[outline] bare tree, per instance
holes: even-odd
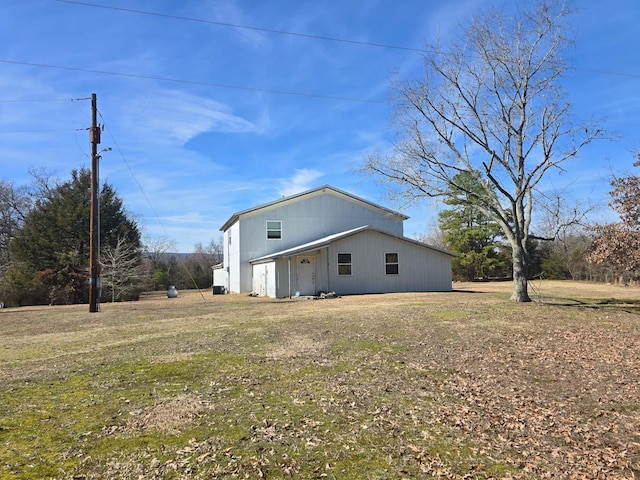
[[[416,240],[434,247],[442,249],[449,250],[450,248],[445,239],[445,235],[437,224],[433,224],[426,232],[415,236]]]
[[[200,243],[196,244],[192,253],[186,255],[180,259],[181,266],[180,273],[176,278],[176,282],[184,286],[188,286],[199,288],[207,288],[212,286],[212,267],[222,261],[222,238],[217,242],[212,239],[208,245],[204,246]]]
[[[25,218],[31,206],[31,199],[24,187],[16,187],[13,183],[0,179],[0,277],[11,265],[11,257],[9,247],[10,243],[22,227]]]
[[[140,252],[136,246],[127,241],[125,237],[119,235],[115,246],[105,246],[101,252],[101,271],[102,287],[107,289],[110,293],[112,302],[123,299],[137,296],[132,294],[140,291],[141,278],[143,274],[143,269]]]
[[[28,189],[31,196],[36,200],[41,200],[47,198],[51,193],[53,189],[60,185],[61,181],[56,176],[55,171],[44,167],[30,167],[28,171],[32,179]]]
[[[223,259],[224,245],[222,236],[220,236],[217,241],[212,238],[206,250],[212,257],[214,264],[222,263]]]
[[[166,288],[170,282],[170,275],[175,259],[169,252],[175,251],[176,245],[175,241],[166,236],[159,236],[157,237],[145,237],[143,240],[143,262],[146,270],[145,289],[150,290],[155,290],[161,288]]]
[[[151,263],[153,268],[157,268],[158,265],[168,253],[176,248],[176,242],[166,236],[159,236],[157,237],[148,237],[143,239],[143,251],[146,257]]]
[[[409,201],[424,197],[437,197],[456,190],[500,225],[512,250],[514,286],[512,300],[523,302],[529,301],[527,278],[528,260],[528,243],[534,205],[539,199],[537,187],[551,169],[561,169],[563,162],[575,156],[580,149],[602,134],[595,124],[572,125],[569,104],[565,99],[559,81],[567,67],[561,55],[569,43],[565,36],[568,11],[561,2],[542,1],[536,5],[520,2],[517,16],[513,17],[503,12],[489,11],[473,18],[463,30],[461,38],[446,46],[435,47],[424,54],[424,79],[394,83],[398,138],[390,155],[371,155],[364,168],[379,175]],[[461,171],[470,174],[482,188],[471,191],[455,179]]]

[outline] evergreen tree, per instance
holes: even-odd
[[[26,217],[22,228],[11,243],[11,251],[16,261],[15,272],[7,278],[21,279],[22,288],[28,290],[29,295],[17,298],[15,303],[82,303],[88,300],[88,272],[90,217],[90,196],[91,174],[87,168],[72,171],[70,181],[58,184],[54,187],[42,189],[33,208]],[[140,249],[140,234],[136,223],[126,215],[122,201],[111,186],[104,184],[100,196],[100,226],[102,247],[116,248],[119,239],[123,239],[138,256]]]
[[[459,255],[452,261],[453,275],[454,280],[471,280],[490,277],[504,277],[509,275],[509,260],[507,252],[499,241],[502,236],[500,226],[478,208],[474,207],[473,196],[475,191],[480,191],[481,187],[473,183],[478,181],[466,171],[456,176],[455,183],[465,187],[461,190],[450,188],[445,203],[453,208],[441,211],[439,215],[439,226],[444,235],[444,239],[450,249]]]

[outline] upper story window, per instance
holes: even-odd
[[[399,272],[399,266],[398,253],[385,253],[385,273],[388,275],[397,275]]]
[[[338,253],[337,263],[338,269],[338,276],[348,276],[352,275],[352,257],[351,253]]]
[[[266,233],[267,239],[282,239],[282,221],[278,220],[268,220],[266,223]]]

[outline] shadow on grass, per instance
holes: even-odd
[[[451,291],[446,293],[461,293],[480,294],[488,294],[492,292],[476,290],[458,289],[452,289]]]
[[[603,299],[583,299],[563,297],[543,297],[536,301],[540,303],[557,306],[583,308],[601,310],[601,309],[614,310],[619,310],[628,313],[640,314],[640,300],[636,299],[617,299],[613,298]]]

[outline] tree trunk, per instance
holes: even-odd
[[[513,252],[512,256],[513,264],[513,292],[510,300],[517,302],[530,302],[531,300],[528,294],[527,265],[527,261],[524,248],[518,244],[513,246]]]

